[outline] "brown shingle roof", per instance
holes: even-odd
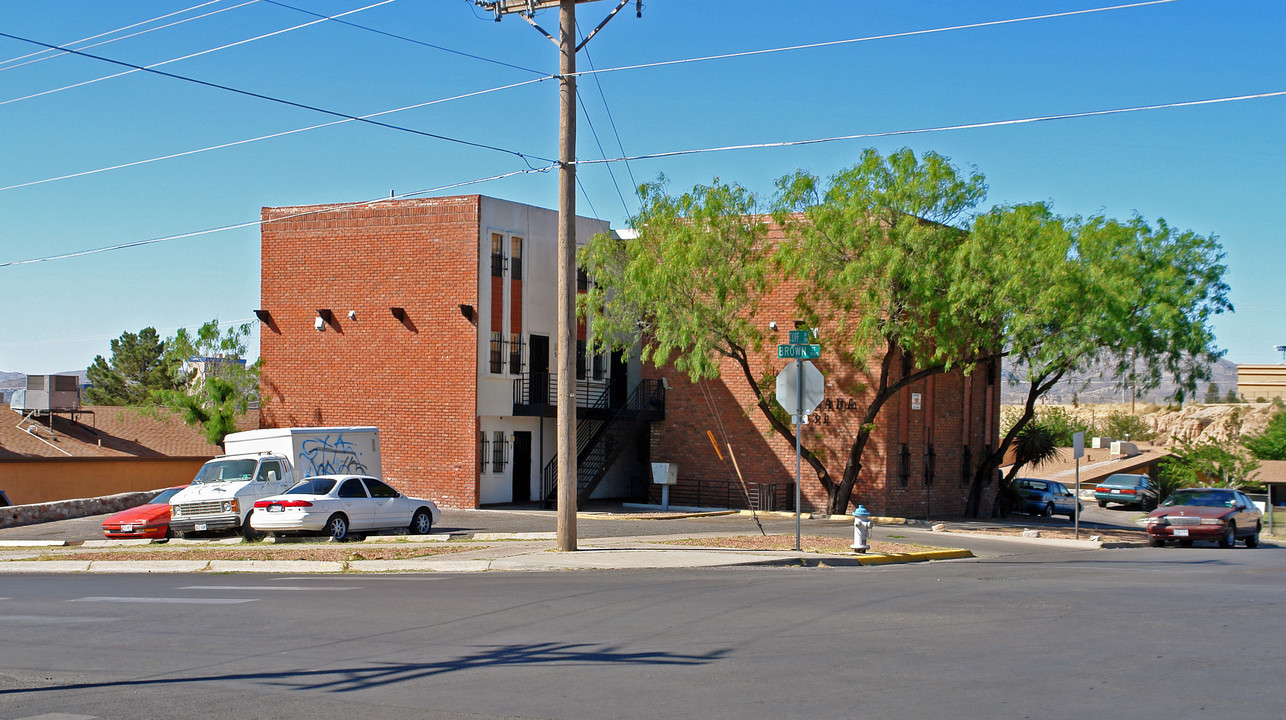
[[[66,414],[53,415],[49,416],[25,420],[16,412],[0,413],[0,458],[41,457],[147,457],[166,456],[189,457],[212,457],[220,453],[218,446],[207,442],[198,429],[187,426],[179,416],[162,409],[144,411],[139,408],[96,406],[83,408],[84,412],[77,413],[74,421]],[[257,412],[253,412],[240,423],[243,427],[258,427]]]
[[[1147,472],[1150,465],[1172,453],[1162,447],[1139,443],[1140,454],[1132,457],[1112,456],[1108,449],[1086,448],[1080,463],[1080,480],[1082,485],[1094,483],[1114,473],[1129,473],[1142,474]],[[1020,470],[1017,476],[1059,481],[1070,487],[1076,482],[1076,464],[1071,448],[1061,448],[1058,459],[1037,467],[1026,465]]]

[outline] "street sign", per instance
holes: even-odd
[[[798,369],[792,365],[781,369],[776,378],[776,399],[786,411],[795,414],[799,408],[800,399],[797,395],[797,388],[800,383],[799,379],[802,375],[803,394],[802,401],[802,412],[806,416],[814,411],[821,403],[824,398],[824,376],[811,362],[802,362],[802,368]]]
[[[811,339],[811,331],[807,330],[793,330],[789,332],[789,344],[808,344]]]
[[[820,345],[816,344],[790,345],[778,344],[778,358],[795,358],[814,359],[820,357]]]

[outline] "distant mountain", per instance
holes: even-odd
[[[1071,403],[1074,394],[1080,403],[1129,402],[1128,388],[1123,392],[1118,381],[1106,373],[1106,366],[1099,366],[1075,379],[1065,381],[1043,396],[1046,403]],[[1216,384],[1221,398],[1231,389],[1237,389],[1237,365],[1225,359],[1221,359],[1212,366],[1212,379],[1198,384],[1196,396],[1199,401],[1205,395],[1208,382]],[[1024,402],[1026,398],[1026,386],[1021,382],[1025,375],[1021,366],[1006,363],[1003,370],[1002,404],[1015,404]],[[1135,400],[1162,403],[1173,396],[1178,386],[1164,377],[1161,386],[1136,396]],[[1011,376],[1019,380],[1019,385],[1014,385],[1009,382]]]

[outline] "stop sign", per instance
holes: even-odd
[[[798,404],[802,393],[802,408],[804,416],[811,413],[824,400],[824,376],[811,362],[802,361],[802,392],[800,388],[800,372],[793,364],[780,371],[776,377],[776,398],[783,408],[793,415],[797,412]]]

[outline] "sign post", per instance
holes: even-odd
[[[824,378],[821,373],[813,364],[802,359],[804,355],[783,355],[783,348],[819,348],[819,345],[779,345],[779,357],[795,357],[795,368],[784,368],[776,377],[776,399],[783,408],[794,410],[792,421],[795,427],[796,463],[795,481],[796,551],[801,550],[801,495],[800,484],[802,451],[801,440],[802,425],[807,423],[807,416],[824,400]],[[790,334],[795,339],[795,331]]]
[[[1079,540],[1080,480],[1079,469],[1080,471],[1080,459],[1084,454],[1084,432],[1078,432],[1073,435],[1073,453],[1076,461],[1075,488],[1073,492],[1074,498],[1074,538]]]

